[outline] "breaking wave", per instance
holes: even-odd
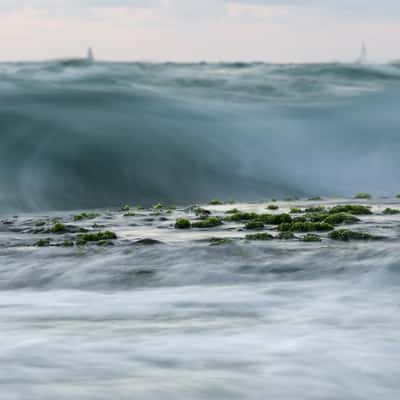
[[[362,190],[383,194],[399,191],[398,180],[400,141],[399,131],[400,69],[393,65],[372,66],[335,64],[279,65],[257,63],[210,64],[88,63],[77,60],[59,62],[0,64],[0,210],[70,209],[113,206],[126,202],[146,205],[158,201],[183,204],[217,197],[242,200],[256,200],[268,196],[321,195],[349,195]]]

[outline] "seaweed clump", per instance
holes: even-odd
[[[293,232],[289,231],[284,231],[279,233],[278,238],[282,240],[288,240],[295,239],[296,237]]]
[[[175,223],[175,228],[178,229],[190,229],[191,227],[191,223],[188,219],[184,218],[178,218]]]
[[[330,233],[329,236],[330,239],[340,241],[361,240],[367,241],[370,240],[378,240],[382,239],[382,237],[376,236],[366,233],[348,230],[346,229],[339,229],[341,230],[336,230]]]
[[[369,193],[363,192],[359,192],[361,193],[357,193],[354,197],[356,199],[371,199],[372,197]]]
[[[267,207],[267,209],[272,210],[278,210],[279,208],[279,206],[275,204],[269,204]]]
[[[331,214],[324,219],[325,222],[334,225],[347,224],[351,224],[356,223],[360,221],[359,218],[358,218],[353,215],[346,213],[337,213],[335,214]]]
[[[271,234],[263,232],[264,233],[259,233],[246,235],[245,239],[247,240],[256,241],[266,241],[271,240],[274,238]]]
[[[221,201],[216,199],[212,200],[207,204],[212,205],[221,205],[225,204]]]
[[[233,241],[232,240],[224,238],[210,238],[210,240],[209,241],[212,246],[219,246],[227,244],[229,244]]]
[[[66,232],[66,228],[64,224],[58,222],[54,224],[51,229],[51,233],[57,234]]]
[[[290,209],[290,213],[293,214],[297,214],[302,213],[302,209],[297,207],[293,207]]]
[[[109,241],[112,240],[117,239],[117,235],[113,232],[109,231],[103,231],[105,232],[101,232],[89,233],[79,234],[77,240],[77,244],[80,246],[86,245],[89,242],[96,242],[100,245],[104,245],[109,244]]]
[[[211,228],[219,226],[223,224],[222,219],[218,217],[212,216],[199,221],[195,222],[192,223],[192,227],[197,228]]]
[[[50,246],[51,240],[52,239],[48,238],[46,239],[42,239],[38,240],[35,244],[36,247],[46,247]]]
[[[321,237],[315,234],[306,234],[302,239],[303,242],[320,242],[322,241]]]
[[[386,208],[383,212],[384,215],[395,215],[400,214],[400,210],[398,209]]]
[[[80,221],[86,219],[94,219],[100,216],[100,214],[98,213],[87,213],[83,212],[83,213],[75,215],[74,215],[73,219],[75,222]]]
[[[251,220],[253,221],[249,221],[245,226],[245,229],[249,230],[253,230],[262,229],[264,228],[264,223],[262,221],[256,220]]]
[[[329,210],[329,213],[332,214],[343,213],[347,213],[355,215],[371,215],[372,213],[369,207],[361,205],[337,205]]]
[[[278,226],[278,230],[282,232],[288,231],[293,232],[303,232],[326,231],[330,231],[334,229],[333,225],[323,222],[294,222],[292,223],[283,223]]]

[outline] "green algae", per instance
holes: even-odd
[[[42,239],[38,240],[35,244],[36,247],[46,247],[50,246],[51,242],[51,239],[49,238],[45,239]]]
[[[348,230],[346,229],[340,229],[329,233],[329,238],[333,240],[340,241],[362,240],[364,241],[373,240],[379,240],[383,238],[381,237],[372,235],[367,233]]]
[[[355,205],[349,204],[351,205],[338,205],[330,209],[329,212],[330,214],[345,213],[356,215],[371,215],[372,213],[369,207],[362,205]]]
[[[278,226],[278,230],[281,232],[287,231],[294,232],[310,232],[319,231],[323,232],[326,231],[330,231],[334,229],[333,225],[325,223],[326,222],[295,222],[291,223],[283,223]]]
[[[322,241],[321,237],[315,234],[306,234],[301,240],[304,242],[320,242]]]
[[[223,224],[222,220],[221,218],[212,216],[202,220],[198,221],[192,223],[192,227],[197,228],[211,228],[219,226]]]
[[[359,192],[361,193],[357,193],[354,197],[356,199],[371,199],[372,197],[369,193],[363,192]]]
[[[245,226],[245,229],[250,230],[254,230],[263,229],[264,227],[264,223],[261,221],[255,220],[251,220],[253,221],[249,221]]]
[[[245,236],[246,241],[247,240],[254,241],[268,241],[274,239],[274,238],[271,234],[263,232],[264,233],[249,234]]]
[[[267,206],[267,209],[272,210],[278,210],[279,208],[279,206],[275,204],[271,204]]]
[[[109,231],[105,231],[103,232],[99,232],[87,233],[79,234],[77,237],[77,244],[80,246],[86,245],[89,242],[97,242],[104,243],[104,241],[107,241],[117,239],[117,235],[113,232]]]
[[[88,213],[82,212],[84,213],[78,214],[73,216],[73,219],[75,222],[87,219],[94,219],[100,216],[102,214],[96,213]]]
[[[214,199],[212,200],[207,204],[212,205],[221,205],[225,204],[221,201],[217,199]]]
[[[66,232],[66,228],[64,224],[58,222],[54,224],[50,230],[52,234],[58,234]]]
[[[191,227],[191,223],[188,219],[184,218],[178,218],[175,223],[175,228],[178,229],[190,229]]]
[[[221,238],[211,238],[209,239],[210,245],[215,246],[219,246],[228,244],[232,243],[232,241],[231,239]]]
[[[400,214],[400,210],[398,209],[386,208],[383,212],[384,215],[395,215]]]

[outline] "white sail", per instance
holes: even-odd
[[[88,48],[87,56],[87,60],[93,62],[94,60],[94,56],[93,51],[91,47]]]
[[[359,57],[356,62],[359,64],[363,64],[367,63],[367,50],[365,42],[363,42],[362,45],[361,52]]]

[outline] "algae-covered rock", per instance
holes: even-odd
[[[323,206],[313,206],[315,207],[310,207],[305,209],[305,212],[308,213],[321,213],[326,211],[326,208]]]
[[[175,228],[178,229],[190,229],[191,227],[191,223],[188,219],[184,218],[178,218],[175,223]]]
[[[221,205],[225,204],[221,201],[216,199],[212,200],[207,204],[212,205]]]
[[[123,205],[120,209],[120,211],[126,212],[130,210],[131,207],[127,204]]]
[[[218,217],[212,217],[214,216],[210,217],[209,217],[200,221],[194,222],[192,223],[192,227],[197,228],[211,228],[219,226],[223,224],[222,219]]]
[[[51,233],[58,234],[66,232],[67,230],[65,225],[61,223],[58,222],[54,224],[51,229],[50,228]]]
[[[208,210],[200,207],[197,207],[193,209],[194,214],[199,217],[202,218],[207,218],[210,214],[211,216],[211,211]]]
[[[346,213],[356,215],[371,215],[372,213],[369,207],[362,205],[337,205],[329,210],[329,214]]]
[[[290,213],[293,214],[298,214],[303,212],[301,208],[296,207],[292,207],[290,210]]]
[[[236,208],[234,208],[229,210],[228,210],[224,213],[227,214],[237,214],[241,212]]]
[[[282,240],[289,240],[294,239],[297,237],[292,233],[294,232],[288,231],[284,231],[279,233],[278,238]]]
[[[275,204],[269,204],[267,207],[267,209],[272,210],[278,210],[279,208],[279,206]]]
[[[250,230],[254,230],[263,229],[264,227],[264,223],[262,221],[254,220],[253,221],[249,221],[245,226],[245,229]]]
[[[297,232],[304,232],[325,231],[329,231],[334,229],[335,228],[331,225],[324,222],[320,223],[321,222],[295,222],[291,223],[283,223],[278,226],[278,230],[282,232],[286,231]]]
[[[231,239],[221,238],[210,238],[210,240],[209,241],[212,246],[219,246],[232,243],[232,241]]]
[[[128,212],[124,214],[123,213],[123,217],[135,217],[136,215],[136,213],[132,212]]]
[[[369,193],[363,192],[359,192],[361,193],[357,193],[354,197],[356,199],[371,199],[372,197]]]
[[[162,242],[158,240],[149,238],[145,238],[143,239],[138,240],[133,244],[139,245],[143,245],[148,246],[153,245],[162,244]]]
[[[87,233],[79,234],[77,238],[77,244],[81,246],[84,245],[89,242],[99,242],[112,240],[117,239],[117,235],[113,232],[109,231],[105,231],[103,232],[99,232]]]
[[[308,201],[320,201],[323,199],[319,196],[316,196],[308,198]]]
[[[256,241],[266,241],[271,240],[274,238],[271,234],[264,232],[263,233],[259,233],[246,235],[245,239],[247,240]]]
[[[306,234],[302,239],[302,241],[307,242],[320,242],[322,241],[321,237],[315,234]]]
[[[383,212],[384,215],[395,215],[400,214],[400,210],[398,209],[386,208]]]
[[[154,211],[155,210],[162,210],[164,207],[164,205],[160,203],[159,203],[153,206]]]
[[[73,219],[75,222],[87,219],[94,219],[100,216],[100,214],[98,213],[87,213],[83,212],[83,213],[75,215],[74,215]]]
[[[360,240],[368,241],[369,240],[378,240],[382,239],[382,237],[374,236],[370,234],[361,232],[353,231],[345,229],[340,229],[329,233],[329,237],[333,240],[341,241]]]
[[[288,223],[292,222],[292,218],[289,214],[283,213],[281,214],[263,214],[259,215],[258,219],[264,223],[270,225],[278,225],[282,223]]]
[[[35,244],[36,247],[46,247],[50,246],[51,243],[51,239],[49,238],[45,238],[47,239],[42,239],[38,240]]]
[[[337,213],[335,214],[331,214],[325,218],[325,222],[332,225],[348,224],[352,224],[356,223],[360,221],[359,218],[358,218],[351,214],[345,213]]]

